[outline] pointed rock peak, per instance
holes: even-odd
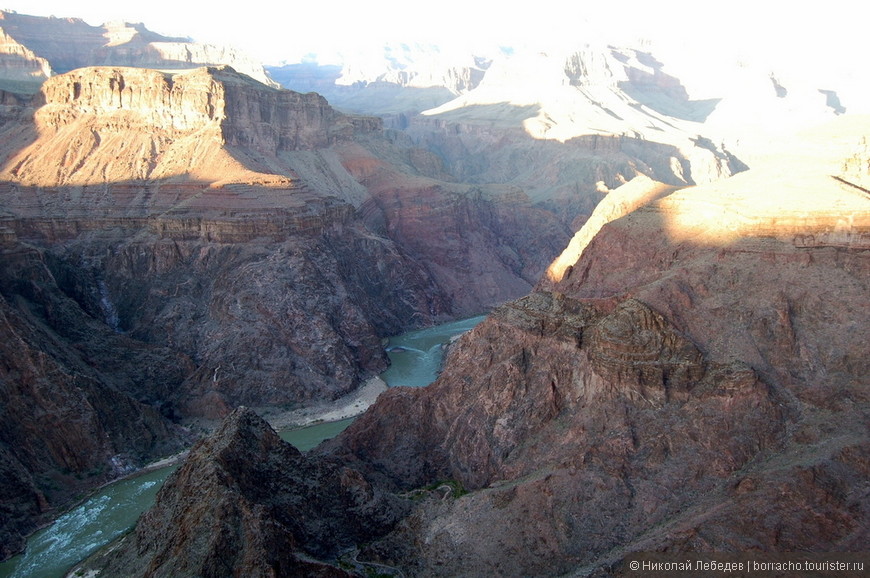
[[[251,409],[244,406],[240,406],[227,416],[218,428],[204,441],[200,451],[222,456],[225,460],[228,456],[243,456],[247,459],[265,456],[279,447],[294,454],[300,454],[297,450],[282,440],[268,422]]]
[[[243,432],[265,431],[263,430],[273,431],[270,425],[261,417],[251,409],[245,406],[239,406],[226,417],[215,434],[216,436],[231,435],[235,432],[245,431]]]

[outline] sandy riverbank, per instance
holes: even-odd
[[[364,385],[352,393],[331,402],[324,402],[317,405],[290,411],[281,411],[274,408],[252,408],[259,414],[277,431],[303,427],[317,423],[336,421],[360,415],[370,406],[374,403],[378,396],[389,387],[384,380],[379,377],[373,377],[366,381]]]

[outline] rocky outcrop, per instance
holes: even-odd
[[[13,98],[3,109],[2,238],[9,263],[18,263],[22,254],[43,268],[8,265],[9,306],[37,302],[38,324],[50,326],[53,339],[32,346],[51,364],[72,365],[103,388],[149,406],[166,429],[153,434],[154,448],[175,444],[176,432],[165,420],[208,429],[240,404],[286,411],[344,395],[387,366],[381,338],[458,313],[473,312],[528,290],[543,265],[563,244],[568,232],[554,217],[534,208],[519,194],[472,195],[466,187],[427,181],[425,188],[402,159],[403,149],[381,137],[379,120],[339,114],[316,95],[303,95],[267,88],[229,69],[203,69],[177,74],[127,68],[90,68],[51,78],[30,105]],[[54,462],[20,463],[14,452],[2,472],[17,489],[8,506],[17,519],[14,531],[24,534],[67,502],[51,498],[44,513],[25,504],[45,490],[33,471],[56,477],[63,466]],[[385,189],[402,192],[396,206],[373,197],[374,185],[388,186],[369,172],[378,167],[394,182]],[[68,493],[116,477],[121,471],[107,468],[98,475],[82,474],[81,484],[63,485]],[[33,444],[51,446],[51,439],[15,416],[9,428],[31,428],[24,452]],[[57,408],[48,413],[67,415],[78,398],[57,393]],[[99,455],[93,440],[68,446],[70,460],[79,449]],[[2,386],[18,388],[18,373],[8,373]],[[38,297],[27,293],[40,277]],[[112,370],[116,358],[124,369]],[[145,457],[128,463],[137,468]]]
[[[205,69],[172,75],[152,70],[93,68],[55,77],[45,84],[34,112],[10,107],[2,186],[4,199],[21,237],[69,238],[83,231],[122,226],[147,229],[172,238],[204,238],[222,241],[238,241],[261,236],[283,239],[290,230],[319,231],[347,217],[365,190],[349,176],[326,192],[306,185],[295,175],[293,155],[327,146],[379,128],[376,119],[355,119],[335,112],[321,97],[269,89],[228,69]],[[75,194],[63,194],[57,187],[74,187]],[[341,164],[334,161],[332,169],[340,172]],[[28,113],[36,119],[29,127]]]
[[[337,444],[371,467],[371,477],[388,476],[388,487],[421,487],[443,479],[456,479],[470,493],[460,498],[421,506],[389,537],[371,547],[367,554],[416,574],[450,575],[469,570],[509,575],[550,575],[564,573],[646,533],[692,506],[696,497],[728,485],[729,476],[777,447],[784,430],[783,415],[775,395],[747,365],[713,363],[640,302],[608,303],[582,302],[554,294],[537,293],[499,310],[457,344],[439,381],[424,391],[391,389]],[[603,344],[600,335],[622,325],[623,331]],[[653,325],[621,324],[626,319],[648,318]],[[653,357],[650,344],[671,342],[676,348],[661,347]],[[487,540],[474,539],[486,527]]]
[[[138,339],[184,352],[197,362],[197,370],[167,398],[174,401],[181,415],[218,419],[236,405],[292,407],[342,396],[358,386],[362,380],[387,368],[380,336],[398,332],[412,319],[423,321],[442,314],[446,307],[429,275],[387,239],[373,238],[351,221],[312,236],[294,235],[281,242],[254,242],[217,244],[198,241],[155,240],[69,246],[58,258],[70,268],[102,278],[120,319],[120,329]],[[101,251],[90,264],[76,259],[84,250]]]
[[[3,557],[21,549],[23,536],[58,513],[74,496],[179,448],[191,439],[174,423],[201,419],[207,428],[241,403],[287,409],[343,395],[386,366],[381,337],[444,316],[449,308],[429,274],[390,239],[370,233],[355,214],[365,189],[350,177],[328,146],[378,128],[377,122],[341,116],[316,95],[301,96],[263,86],[228,69],[205,69],[176,75],[140,69],[95,68],[50,78],[31,105],[16,98],[3,99],[2,195],[2,297],[8,347],[0,352],[4,420],[0,471],[10,490],[3,499]],[[309,180],[303,181],[289,165],[299,167]],[[317,183],[331,177],[329,190]]]
[[[861,192],[826,175],[824,159],[818,158],[768,194],[769,205],[741,194],[771,182],[765,170],[719,185],[682,190],[657,201],[656,188],[636,187],[633,193],[651,204],[604,224],[561,277],[545,279],[531,296],[499,309],[454,347],[439,381],[424,390],[391,389],[330,448],[390,487],[409,488],[452,477],[474,492],[455,501],[419,507],[391,536],[373,545],[367,554],[422,574],[450,574],[469,570],[511,575],[608,572],[632,551],[855,551],[866,538],[868,495],[860,480],[868,466],[866,357],[861,353],[867,330],[854,316],[862,311],[870,263],[861,240],[869,228],[870,205]],[[795,241],[799,233],[831,241],[809,247]],[[741,227],[722,216],[725,209],[741,215]],[[837,299],[827,299],[830,287],[837,287]],[[475,538],[486,527],[487,541]]]
[[[157,164],[166,154],[159,145],[193,135],[218,139],[218,143],[241,147],[273,156],[282,151],[322,148],[353,135],[356,129],[364,126],[337,112],[319,95],[312,93],[304,95],[285,90],[269,89],[237,73],[231,68],[201,68],[191,72],[171,74],[157,71],[127,68],[84,68],[52,78],[41,89],[43,105],[37,111],[35,121],[40,130],[61,131],[86,123],[100,138],[91,147],[98,147],[104,137],[129,131],[140,132],[159,130],[163,137],[156,150],[145,151],[148,163]],[[27,167],[18,165],[12,170],[17,178],[28,179]],[[183,167],[161,167],[164,172],[177,171]],[[380,126],[374,121],[367,130],[377,130]],[[125,177],[138,176],[138,171],[128,171]],[[43,159],[36,158],[31,163],[37,166]],[[85,155],[84,163],[95,163]],[[117,147],[107,147],[117,154]],[[80,173],[84,167],[73,167]],[[84,155],[90,153],[85,146]]]
[[[211,575],[278,576],[353,576],[330,562],[352,545],[383,535],[395,523],[405,506],[398,500],[372,487],[359,473],[340,464],[309,460],[277,435],[264,420],[248,409],[239,408],[209,437],[194,447],[184,465],[170,477],[158,495],[156,505],[142,517],[135,531],[123,539],[121,548],[114,548],[97,560],[102,575],[147,576]],[[201,540],[216,528],[222,528],[214,539]],[[312,486],[319,488],[316,494],[309,492]]]
[[[0,26],[7,35],[48,64],[57,73],[68,72],[77,68],[96,66],[123,66],[162,69],[182,69],[206,66],[228,65],[261,82],[274,85],[261,64],[249,56],[233,48],[195,43],[187,38],[169,38],[148,30],[144,25],[118,22],[92,26],[77,18],[42,17],[3,11],[0,15]]]

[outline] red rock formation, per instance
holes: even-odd
[[[397,159],[403,150],[381,137],[379,120],[339,114],[317,95],[300,95],[263,86],[228,69],[207,69],[175,74],[128,68],[90,68],[51,78],[31,104],[10,98],[3,103],[0,191],[3,207],[1,264],[7,272],[3,295],[19,322],[49,327],[54,337],[32,345],[50,362],[38,367],[89,365],[97,391],[130,397],[117,407],[143,402],[154,406],[166,418],[210,426],[240,404],[287,409],[341,396],[387,366],[381,338],[459,312],[473,312],[527,290],[545,262],[564,244],[566,232],[554,217],[530,207],[523,198],[467,196],[468,187],[420,188],[417,176]],[[19,467],[20,458],[13,452],[3,471],[17,491],[9,503],[12,510],[46,490],[42,481],[19,476],[20,471],[55,473],[61,462],[44,459]],[[366,186],[367,181],[396,192],[413,183],[398,207],[380,203]],[[17,514],[11,531],[23,533],[44,518],[32,509]],[[0,383],[4,392],[20,388],[18,372],[9,372]],[[365,179],[361,173],[385,167],[393,181]],[[22,452],[34,444],[52,445],[34,429]],[[57,392],[60,416],[76,398]],[[42,264],[43,270],[19,266],[21,253]],[[113,476],[83,475],[82,488]],[[105,457],[85,439],[74,448]],[[533,243],[527,241],[541,222],[548,228]],[[51,511],[65,503],[63,497],[49,500]],[[155,455],[166,430],[145,455]],[[24,290],[35,283],[41,288],[36,297]],[[125,359],[123,372],[115,369],[116,358]],[[140,361],[147,371],[132,370]],[[19,418],[10,427],[25,427]]]
[[[846,552],[863,550],[870,526],[866,477],[870,467],[866,343],[870,342],[866,300],[870,263],[864,240],[870,228],[870,203],[862,192],[825,174],[824,158],[797,166],[791,180],[775,181],[764,169],[724,184],[677,191],[660,199],[661,189],[652,182],[631,192],[649,203],[619,217],[618,202],[602,206],[616,220],[592,219],[597,235],[572,247],[577,260],[546,279],[528,296],[500,307],[451,347],[442,376],[427,388],[393,388],[341,435],[310,454],[312,462],[342,459],[373,485],[416,500],[412,509],[387,536],[373,537],[360,556],[414,575],[606,575],[623,571],[627,557],[642,551],[684,556],[689,552]],[[116,556],[132,559],[138,547],[127,543]],[[762,200],[750,192],[780,183]],[[178,519],[196,509],[176,501]],[[810,234],[822,242],[809,246],[795,239]],[[166,548],[162,541],[147,550]]]

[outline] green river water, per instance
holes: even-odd
[[[69,568],[99,548],[130,529],[141,514],[153,504],[156,494],[166,479],[179,466],[175,465],[118,481],[99,490],[78,506],[60,517],[51,525],[35,533],[28,539],[26,553],[0,564],[0,578],[49,578],[62,577]],[[407,333],[390,339],[388,351],[392,366],[380,376],[391,386],[425,386],[435,380],[440,369],[444,345],[456,336],[471,329],[485,317],[480,316]],[[322,423],[303,428],[279,432],[281,437],[303,451],[309,450],[324,440],[336,436],[352,422],[352,418],[339,421]]]

